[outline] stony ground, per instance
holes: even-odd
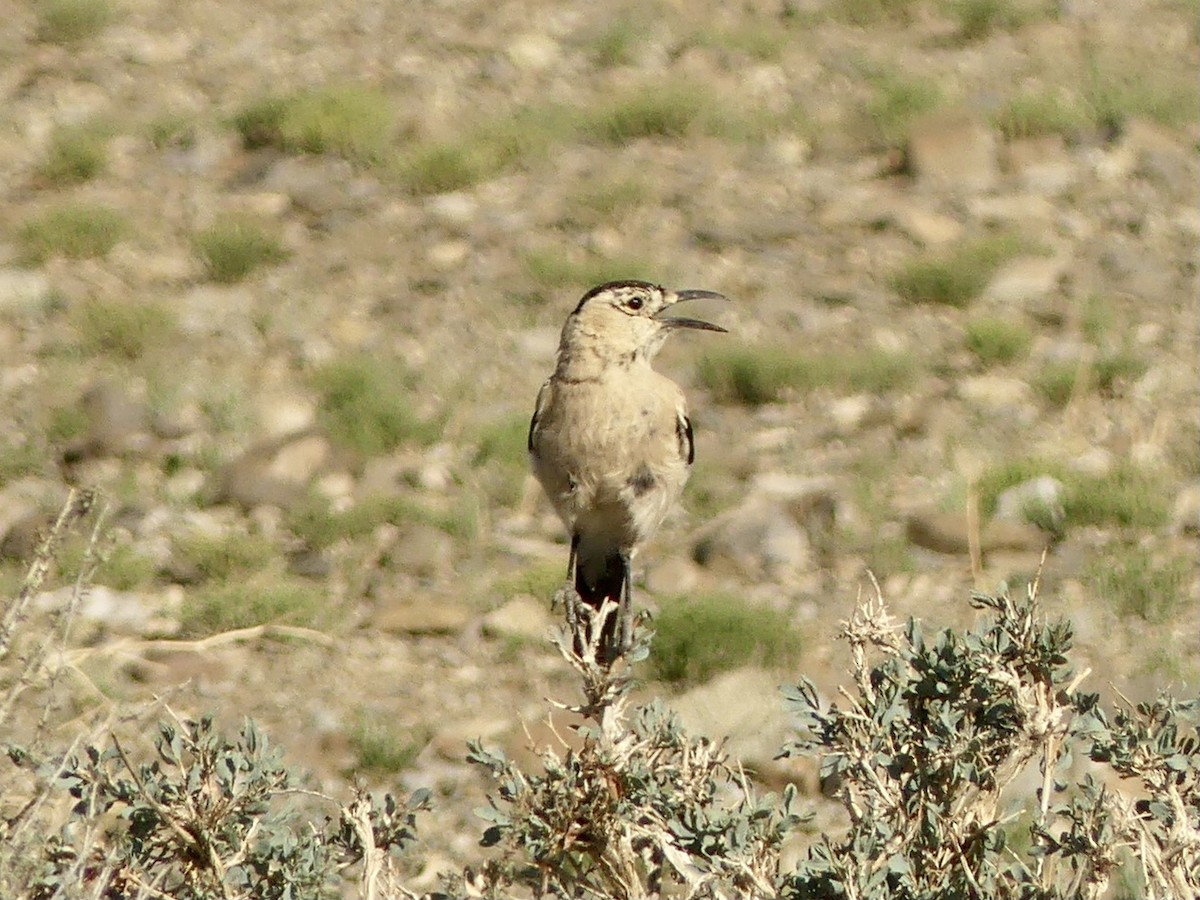
[[[803,650],[785,669],[739,668],[674,699],[697,728],[735,735],[734,749],[764,772],[785,728],[770,688],[802,671],[830,690],[846,663],[835,633],[873,571],[895,611],[942,625],[970,622],[969,591],[1028,582],[1052,534],[1041,585],[1047,611],[1071,618],[1095,686],[1142,698],[1163,687],[1195,691],[1200,620],[1200,391],[1196,265],[1200,232],[1195,3],[869,2],[607,5],[574,3],[128,3],[0,3],[0,439],[0,530],[7,588],[69,483],[101,487],[110,499],[111,553],[76,632],[80,703],[169,702],[181,712],[253,717],[334,792],[355,776],[377,785],[436,786],[442,812],[427,823],[424,873],[475,858],[482,781],[460,761],[472,736],[522,747],[546,715],[545,697],[571,697],[570,673],[543,638],[553,621],[547,601],[566,558],[559,527],[524,473],[524,431],[537,387],[552,365],[559,324],[585,288],[611,276],[723,291],[735,303],[712,311],[732,332],[679,339],[660,361],[691,395],[700,457],[684,510],[645,555],[642,598],[657,610],[702,594],[782,616]],[[203,237],[232,223],[235,246],[261,240],[260,265],[232,273]],[[288,641],[247,639],[233,631],[268,621],[309,629]],[[53,8],[108,11],[105,21],[68,35]],[[81,207],[99,242],[52,215]]]

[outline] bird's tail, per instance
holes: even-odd
[[[605,555],[601,561],[590,560],[588,564],[581,564],[576,567],[575,588],[582,602],[595,609],[599,609],[607,599],[618,608],[608,617],[603,626],[597,651],[600,659],[605,662],[612,662],[625,648],[618,646],[623,594],[630,575],[628,558],[616,550]],[[581,653],[582,648],[577,646],[576,651]]]

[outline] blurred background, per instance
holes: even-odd
[[[826,0],[644,3],[67,0],[4,1],[0,52],[0,580],[10,595],[69,485],[100,487],[108,501],[107,558],[80,613],[72,688],[80,708],[166,699],[185,715],[252,716],[326,787],[348,781],[437,789],[438,825],[424,831],[426,875],[475,856],[482,781],[461,759],[472,737],[519,752],[544,729],[545,696],[572,699],[572,675],[546,639],[567,555],[559,524],[527,475],[524,438],[535,393],[552,366],[561,322],[587,288],[613,277],[725,292],[727,336],[694,335],[668,346],[658,366],[686,387],[694,410],[698,460],[683,508],[641,560],[638,579],[659,636],[639,674],[699,731],[720,737],[768,784],[813,778],[771,760],[787,732],[775,687],[804,672],[828,692],[844,678],[847,655],[836,634],[873,575],[894,612],[939,627],[971,623],[971,590],[1024,590],[1039,569],[1046,613],[1071,619],[1091,688],[1143,699],[1166,687],[1195,691],[1200,633],[1200,313],[1196,280],[1200,217],[1200,11],[1195,0]],[[266,623],[300,628],[285,642],[242,630]],[[70,545],[59,562],[68,583],[83,551]],[[50,590],[36,601],[44,613],[64,597]]]

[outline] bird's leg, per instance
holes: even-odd
[[[619,625],[619,642],[615,652],[615,656],[623,656],[629,649],[632,642],[632,562],[630,553],[622,551],[620,555],[623,572],[622,585],[618,611]]]
[[[573,534],[571,538],[566,583],[562,592],[564,607],[568,624],[572,630],[576,630],[579,620],[579,608],[580,598],[577,591],[577,561],[580,538],[578,534]]]

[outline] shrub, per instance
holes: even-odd
[[[127,231],[126,219],[115,210],[105,206],[81,203],[62,206],[48,211],[28,221],[19,232],[23,261],[30,263],[41,263],[53,256],[60,255],[74,259],[105,256]]]
[[[283,262],[289,255],[277,237],[260,226],[247,220],[231,220],[218,223],[196,235],[194,239],[194,246],[205,266],[209,278],[219,283],[229,284],[241,281],[260,267]]]
[[[1131,546],[1111,549],[1087,568],[1087,579],[1098,599],[1110,603],[1121,615],[1134,616],[1152,623],[1162,623],[1179,614],[1184,607],[1191,568],[1183,556],[1157,559],[1141,547]]]
[[[868,73],[866,77],[873,89],[872,97],[866,103],[863,111],[871,142],[886,147],[898,147],[906,142],[912,122],[920,116],[937,108],[942,102],[942,94],[936,83],[928,80],[916,79],[893,72]]]
[[[773,666],[793,664],[799,659],[801,644],[799,636],[785,615],[769,609],[748,606],[737,598],[726,595],[707,595],[694,598],[678,598],[664,602],[654,622],[655,634],[654,653],[649,660],[655,677],[667,682],[695,684],[709,680],[718,673],[750,664]]]
[[[995,123],[1002,135],[1010,140],[1034,137],[1047,134],[1057,134],[1067,137],[1072,137],[1091,125],[1086,114],[1077,104],[1056,91],[1043,91],[1023,93],[1011,99],[996,114]]]

